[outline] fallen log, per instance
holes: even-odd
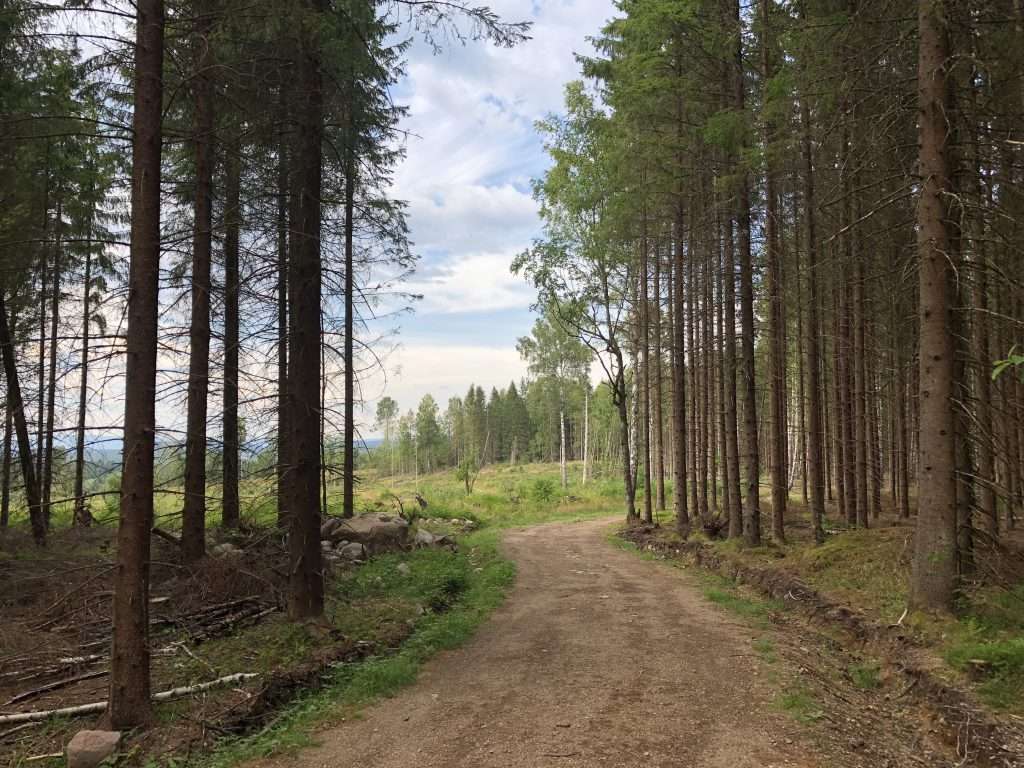
[[[73,717],[88,714],[96,714],[104,712],[108,706],[108,701],[99,701],[70,707],[5,715],[0,715],[0,724],[13,724],[40,721],[56,717]],[[258,673],[237,673],[214,680],[194,685],[178,687],[155,694],[152,698],[155,703],[172,700],[260,677]]]

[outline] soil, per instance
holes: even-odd
[[[350,766],[354,768],[575,766],[724,768],[938,766],[964,764],[954,747],[928,737],[935,731],[911,709],[895,713],[881,702],[881,694],[847,690],[828,666],[843,654],[825,640],[779,626],[754,626],[707,602],[694,575],[644,560],[609,544],[610,521],[543,525],[508,533],[503,547],[519,568],[517,583],[505,604],[466,646],[432,659],[415,686],[366,710],[361,716],[318,733],[318,744],[299,753],[261,761],[253,768]],[[800,722],[780,706],[784,692],[795,681],[819,698],[812,714]],[[766,662],[752,644],[770,638],[778,657]]]

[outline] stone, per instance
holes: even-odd
[[[417,547],[429,547],[435,545],[436,537],[427,530],[421,528],[416,531],[414,543]]]
[[[389,518],[385,520],[378,514],[361,515],[345,520],[339,520],[340,524],[331,537],[336,540],[344,539],[351,542],[362,544],[371,556],[385,552],[403,551],[408,548],[410,541],[410,530],[407,522],[399,518]]]
[[[332,540],[336,538],[335,534],[345,525],[343,519],[331,517],[329,518],[322,524],[320,532],[321,539]]]
[[[344,559],[352,561],[365,559],[366,555],[366,550],[362,544],[357,542],[350,542],[336,552]]]
[[[242,550],[235,545],[230,543],[223,543],[215,546],[210,550],[212,555],[215,557],[224,558],[230,558],[239,557],[244,554]]]
[[[333,547],[332,541],[325,539],[320,541],[322,550],[327,551],[331,550]]]
[[[77,733],[66,746],[67,768],[96,768],[101,765],[103,761],[115,754],[121,740],[121,733],[117,731],[106,731],[84,730]]]
[[[408,575],[411,573],[411,569],[408,564],[403,562],[399,564],[396,568],[397,572],[403,575]]]

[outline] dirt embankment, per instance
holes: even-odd
[[[877,621],[812,588],[784,569],[746,563],[722,553],[702,542],[679,543],[657,528],[643,527],[625,531],[620,535],[644,551],[654,552],[664,557],[688,562],[740,584],[747,585],[768,598],[778,601],[816,627],[841,640],[847,648],[881,660],[888,681],[899,690],[899,700],[920,707],[922,719],[944,741],[954,746],[968,764],[999,766],[1024,765],[1024,724],[998,716],[979,704],[971,693],[940,674],[942,663],[931,650],[901,624]],[[887,694],[882,703],[892,701]]]

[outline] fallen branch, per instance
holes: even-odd
[[[155,525],[152,529],[152,534],[168,542],[176,547],[180,546],[180,540],[173,535],[157,527]]]
[[[34,689],[24,692],[15,696],[6,702],[3,706],[10,706],[30,699],[40,695],[67,687],[76,683],[99,678],[107,675],[109,670],[99,670],[52,682]]]
[[[57,717],[71,717],[88,714],[102,713],[107,709],[108,701],[99,701],[76,706],[42,711],[19,713],[0,716],[0,724],[13,724],[39,721]],[[156,702],[162,702],[172,700],[245,681],[258,677],[258,673],[238,673],[200,684],[175,688],[155,694],[152,698]]]

